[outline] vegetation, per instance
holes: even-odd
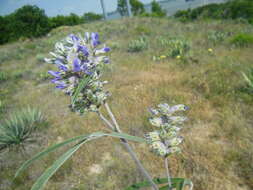
[[[46,34],[54,28],[65,25],[66,26],[70,26],[90,22],[98,20],[101,20],[102,16],[94,13],[85,13],[82,17],[72,13],[68,16],[59,15],[54,17],[50,17],[46,16],[44,10],[36,6],[26,5],[16,10],[14,13],[6,16],[0,16],[0,44],[3,44],[9,42],[15,41],[19,39],[34,38],[42,36]]]
[[[33,141],[37,139],[33,139],[35,130],[38,129],[41,124],[44,123],[44,118],[42,114],[39,110],[30,108],[28,108],[19,111],[11,115],[8,120],[5,120],[4,123],[0,124],[0,151],[6,148],[9,148],[13,146],[17,146],[22,145],[25,147],[25,143]]]
[[[137,15],[143,14],[145,11],[143,3],[138,0],[130,0],[131,9],[132,13],[136,16]],[[126,16],[128,15],[127,8],[126,0],[118,0],[117,9],[121,15],[122,16]]]
[[[193,9],[178,11],[175,15],[175,17],[179,18],[184,21],[189,20],[193,20],[201,18],[223,19],[244,19],[250,23],[253,23],[253,1],[251,0],[233,0],[225,3],[219,4],[210,4],[200,7]]]
[[[251,70],[247,73],[249,74],[245,74],[244,71],[242,74],[245,81],[247,85],[247,87],[253,94],[253,69],[249,69]]]
[[[135,137],[156,129],[150,126],[147,121],[149,116],[146,111],[146,107],[162,102],[168,102],[172,104],[183,103],[189,106],[187,128],[181,131],[185,139],[181,155],[172,155],[170,163],[172,167],[172,177],[180,176],[191,179],[198,190],[244,190],[253,188],[252,173],[252,157],[253,153],[252,134],[253,97],[251,91],[242,91],[242,87],[249,87],[241,72],[250,77],[248,69],[252,67],[252,46],[243,47],[231,45],[231,39],[238,34],[253,34],[252,25],[231,20],[198,20],[194,22],[182,23],[175,19],[161,18],[134,18],[61,27],[52,30],[47,37],[1,45],[0,50],[0,70],[4,73],[20,72],[23,76],[17,79],[11,78],[0,83],[0,99],[4,106],[4,112],[0,113],[1,123],[8,113],[15,112],[15,109],[28,106],[36,107],[46,113],[50,126],[39,135],[38,143],[33,143],[33,148],[28,150],[28,155],[21,155],[17,152],[8,153],[0,156],[0,189],[9,190],[27,190],[48,166],[52,164],[56,156],[60,155],[69,148],[71,144],[67,145],[45,157],[28,169],[12,183],[14,174],[22,163],[47,147],[64,140],[82,134],[89,134],[101,129],[104,125],[97,119],[95,114],[91,113],[85,117],[81,117],[69,111],[66,105],[70,103],[68,98],[63,96],[60,92],[53,90],[47,79],[36,82],[40,73],[44,73],[56,67],[40,62],[35,55],[46,54],[52,50],[53,45],[68,34],[89,31],[96,31],[102,34],[101,39],[109,46],[114,43],[119,43],[110,54],[113,64],[109,65],[104,74],[103,78],[109,81],[108,88],[113,95],[108,101],[123,130]],[[79,149],[79,154],[73,155],[72,159],[67,161],[49,181],[45,190],[69,189],[77,190],[88,189],[106,190],[111,189],[122,189],[143,179],[128,155],[115,139],[108,137],[107,141],[93,141]],[[172,38],[183,39],[189,42],[192,61],[182,65],[180,60],[169,57],[157,63],[152,60],[153,55],[161,55],[169,49],[159,41],[160,37],[167,40]],[[147,151],[147,147],[136,143],[134,147],[145,168],[157,176],[164,176],[163,162]],[[148,31],[147,39],[149,48],[138,53],[127,52],[128,45],[131,40],[138,39],[143,31]],[[229,34],[222,42],[217,41],[214,47],[207,31],[217,31]],[[209,53],[208,49],[212,47],[213,53]],[[135,29],[140,26],[145,29]]]
[[[148,48],[148,44],[147,39],[145,36],[142,36],[138,38],[138,39],[130,41],[128,47],[128,51],[131,52],[139,52],[144,50]]]
[[[231,43],[237,46],[245,47],[246,46],[253,45],[253,36],[252,34],[248,34],[240,33],[242,34],[238,34],[234,36],[231,40]]]

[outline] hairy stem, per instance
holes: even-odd
[[[143,166],[135,153],[132,148],[129,144],[127,140],[123,139],[120,139],[123,145],[127,150],[132,158],[135,162],[139,169],[141,173],[145,176],[152,186],[154,190],[159,190],[159,189],[155,183],[153,182],[152,178],[145,168]],[[109,106],[106,102],[105,105],[105,107],[115,127],[115,131],[121,133],[120,127],[119,126]]]
[[[164,163],[165,161],[165,167],[168,180],[168,184],[169,186],[168,190],[171,190],[172,185],[171,180],[170,173],[169,172],[169,168],[168,159],[166,156]]]

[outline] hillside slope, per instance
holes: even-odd
[[[61,27],[51,32],[47,37],[0,46],[0,71],[8,75],[10,79],[0,82],[0,98],[6,105],[6,111],[0,114],[3,119],[10,112],[18,108],[28,106],[37,107],[45,113],[49,121],[49,125],[33,145],[27,145],[27,150],[25,155],[13,151],[2,154],[0,158],[0,190],[27,190],[42,172],[62,151],[55,153],[33,165],[13,185],[10,180],[22,162],[49,145],[80,134],[90,133],[102,129],[102,125],[95,115],[91,113],[84,117],[71,113],[68,108],[69,98],[65,96],[54,88],[47,78],[46,72],[54,67],[42,62],[42,57],[48,57],[48,52],[53,49],[55,43],[70,33],[82,33],[86,31],[95,31],[100,33],[103,42],[112,47],[111,58],[111,63],[106,71],[104,78],[109,81],[108,88],[112,94],[109,102],[124,131],[134,135],[141,136],[152,128],[147,121],[148,116],[147,108],[162,102],[166,102],[170,104],[183,103],[190,107],[188,114],[189,120],[182,135],[186,136],[182,154],[172,156],[170,161],[172,176],[188,177],[195,183],[195,190],[248,190],[253,188],[252,172],[253,168],[253,145],[252,141],[253,129],[253,97],[252,92],[245,90],[245,83],[240,71],[248,72],[252,65],[252,46],[241,47],[231,44],[231,39],[238,34],[244,34],[253,35],[253,26],[227,21],[217,21],[186,23],[181,23],[175,20],[145,18],[137,19],[129,19],[106,22],[100,22],[72,27]],[[141,175],[136,171],[134,164],[117,141],[113,139],[102,139],[85,146],[53,176],[47,185],[45,190],[116,190],[121,189],[141,179]],[[155,177],[161,177],[165,175],[163,160],[150,153],[146,145],[137,145],[133,144],[145,166]],[[172,38],[187,43],[189,47],[187,53],[174,57],[167,56],[169,43]],[[129,42],[144,34],[149,47],[138,53],[131,53],[127,51]],[[162,59],[161,54],[168,57]]]

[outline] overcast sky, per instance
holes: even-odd
[[[10,13],[26,4],[36,5],[41,8],[45,10],[46,14],[49,16],[54,16],[58,14],[63,14],[65,15],[71,13],[75,13],[81,15],[85,12],[93,12],[100,13],[102,12],[100,4],[100,0],[0,0],[0,15],[5,15]],[[104,0],[104,1],[106,5],[106,9],[108,12],[116,10],[117,2],[117,0]],[[152,1],[153,0],[139,0],[144,3],[148,3]]]

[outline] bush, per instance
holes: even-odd
[[[138,39],[130,41],[129,45],[128,46],[128,51],[131,52],[139,52],[144,50],[148,48],[148,43],[146,37],[142,36],[143,37],[139,37]]]
[[[215,31],[210,31],[208,34],[207,39],[213,43],[215,45],[224,41],[230,34],[228,32],[218,31],[213,30]]]
[[[247,20],[248,22],[252,22],[253,14],[253,1],[251,0],[232,0],[234,1],[229,1],[225,3],[215,4],[210,4],[200,7],[193,9],[189,9],[186,11],[178,11],[174,16],[181,19],[186,20],[194,20],[200,18],[224,19],[242,19],[240,18]]]
[[[83,21],[88,23],[89,22],[97,21],[102,19],[103,18],[102,15],[93,13],[91,12],[87,12],[89,13],[85,13],[83,16]]]
[[[145,11],[143,3],[138,0],[130,0],[131,9],[132,13],[136,16],[137,15],[143,14]],[[117,6],[117,10],[118,10],[121,16],[125,16],[128,15],[127,10],[127,5],[125,0],[118,0]]]
[[[184,40],[178,39],[171,39],[167,41],[168,45],[168,56],[172,56],[170,57],[174,58],[178,56],[183,56],[190,50],[190,46],[188,42]]]
[[[3,82],[7,81],[9,77],[8,76],[5,72],[0,72],[0,83]]]
[[[244,47],[246,47],[253,44],[253,35],[247,34],[242,34],[244,33],[236,35],[231,39],[231,43],[237,46]]]
[[[4,120],[6,121],[0,125],[0,150],[14,146],[21,145],[22,145],[27,142],[29,142],[34,139],[32,138],[34,134],[34,133],[39,126],[45,122],[44,118],[42,114],[39,110],[30,108],[28,108],[19,111],[11,115],[8,120]]]

